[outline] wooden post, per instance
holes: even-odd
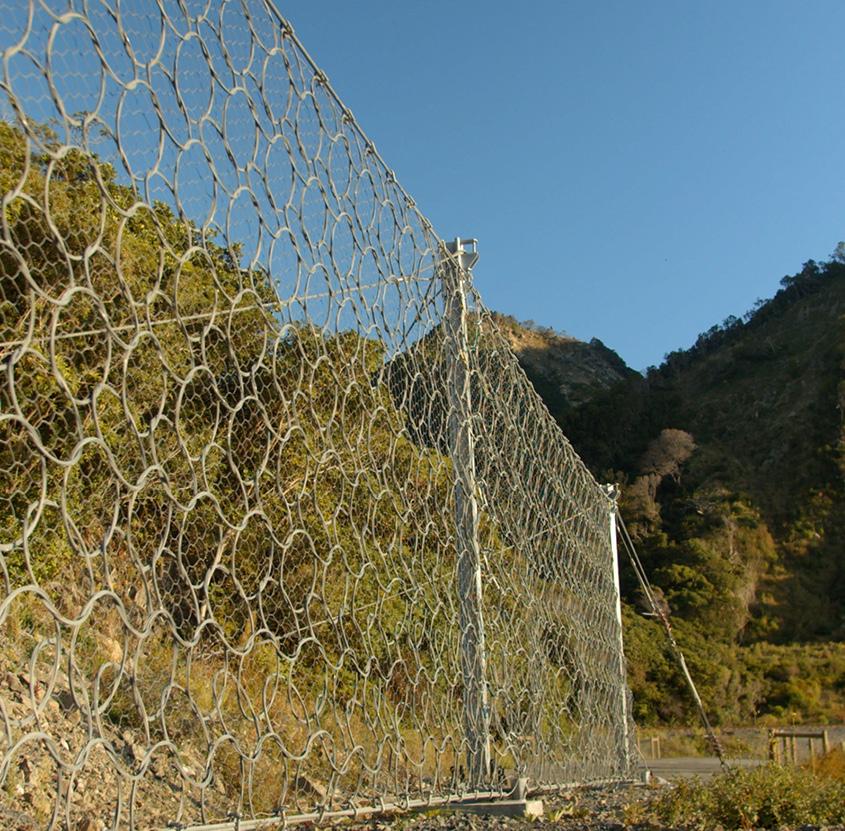
[[[798,739],[808,739],[808,750],[811,766],[815,766],[817,758],[817,749],[814,742],[820,741],[824,756],[830,752],[830,738],[827,730],[790,729],[786,730],[769,729],[767,733],[769,749],[769,759],[781,763],[781,761],[794,765],[798,765],[798,756],[797,745]],[[842,749],[845,750],[845,742]]]
[[[468,255],[460,238],[447,247],[453,257],[444,256],[441,263],[441,273],[446,299],[445,325],[448,333],[450,406],[449,417],[449,440],[454,476],[457,571],[457,585],[460,613],[460,647],[463,684],[463,713],[467,750],[467,782],[471,790],[479,790],[490,778],[489,708],[486,676],[486,656],[483,614],[475,459],[472,426],[472,408],[465,283],[466,276],[464,256]]]

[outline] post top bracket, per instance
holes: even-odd
[[[459,237],[453,241],[445,243],[446,250],[450,253],[456,255],[460,265],[463,270],[470,271],[478,261],[478,239],[463,239]]]

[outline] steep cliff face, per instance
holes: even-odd
[[[621,381],[636,375],[614,351],[595,338],[586,343],[548,328],[518,322],[515,318],[495,313],[494,319],[504,333],[525,371],[553,414],[558,414],[585,403]]]

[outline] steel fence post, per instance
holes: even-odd
[[[489,735],[490,715],[486,675],[486,658],[483,614],[475,456],[472,423],[472,399],[466,288],[467,273],[477,259],[476,240],[457,240],[447,243],[440,268],[446,301],[445,318],[448,345],[449,427],[448,432],[454,479],[457,570],[457,585],[460,613],[460,653],[463,684],[463,717],[467,746],[467,781],[470,788],[476,790],[490,779],[490,748]]]
[[[606,485],[606,491],[610,500],[609,519],[609,527],[615,597],[615,607],[617,630],[617,667],[620,696],[620,721],[617,740],[620,760],[624,766],[623,774],[628,774],[631,766],[631,754],[629,730],[629,719],[627,689],[627,676],[624,651],[620,575],[617,535],[618,487],[614,485]]]

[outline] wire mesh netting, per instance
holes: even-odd
[[[504,336],[461,270],[268,0],[223,0],[211,3],[0,0],[3,71],[0,107],[0,362],[0,820],[16,812],[45,828],[150,828],[298,814],[506,789],[515,775],[547,784],[627,775],[629,731],[610,525],[612,502],[588,473],[534,392]]]

